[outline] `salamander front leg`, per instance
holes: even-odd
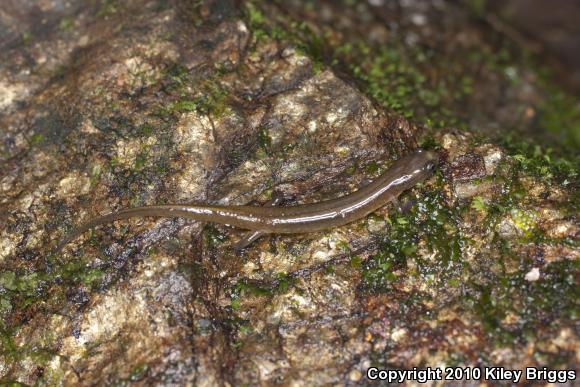
[[[396,210],[401,214],[407,214],[411,209],[415,203],[416,201],[413,199],[409,197],[405,197],[401,198],[396,198],[393,200],[393,204]]]
[[[235,244],[234,248],[236,251],[240,251],[244,249],[256,240],[267,233],[260,231],[251,231],[246,233],[242,239]],[[282,203],[285,199],[284,194],[280,191],[274,191],[272,194],[272,199],[265,203],[264,206],[276,206]]]

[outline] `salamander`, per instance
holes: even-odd
[[[308,233],[345,225],[364,217],[393,200],[402,192],[431,176],[438,162],[438,155],[433,152],[419,149],[394,162],[388,170],[372,182],[354,192],[341,197],[316,203],[284,207],[268,206],[263,207],[242,205],[234,206],[194,204],[190,205],[178,204],[146,206],[126,209],[96,218],[77,228],[57,245],[57,251],[61,250],[64,246],[88,230],[103,224],[134,217],[182,217],[199,221],[221,223],[253,231],[252,241],[258,236],[269,233]]]

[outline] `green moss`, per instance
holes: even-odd
[[[42,281],[44,281],[46,276],[41,273],[37,272],[32,272],[19,276],[17,283],[17,290],[21,292],[26,294],[33,295],[40,286]]]
[[[70,31],[74,29],[75,25],[75,19],[72,17],[65,17],[63,18],[62,18],[59,24],[59,29],[61,29],[63,31]]]
[[[437,127],[460,124],[457,116],[444,107],[460,101],[474,91],[474,79],[464,76],[457,79],[452,71],[436,79],[431,79],[426,76],[422,65],[431,59],[434,53],[422,51],[418,48],[414,51],[409,51],[396,43],[391,47],[372,48],[361,41],[355,44],[348,42],[336,48],[335,54],[338,59],[353,63],[350,68],[354,76],[362,81],[366,87],[369,94],[386,108],[429,127]]]
[[[146,124],[141,126],[140,126],[138,130],[138,135],[142,137],[148,137],[152,135],[154,131],[154,127],[148,124]]]
[[[149,371],[149,367],[147,364],[143,364],[137,366],[132,369],[129,375],[129,380],[133,382],[136,382],[144,378]]]
[[[382,251],[380,253],[374,256],[365,264],[363,272],[363,283],[366,288],[375,292],[387,290],[391,282],[395,281],[397,277],[394,273],[394,269],[397,268],[397,264],[405,264],[397,259],[401,257],[390,252]]]
[[[537,227],[537,214],[533,211],[527,210],[523,210],[515,208],[510,211],[510,215],[513,222],[516,227],[522,232],[525,237],[531,237],[534,233]]]
[[[117,0],[102,0],[101,5],[96,14],[97,17],[105,17],[110,16],[116,14],[119,10],[119,1]]]
[[[90,181],[91,187],[94,187],[100,180],[101,175],[102,171],[102,167],[101,164],[96,164],[92,166]]]
[[[198,95],[192,99],[185,99],[174,102],[165,108],[169,114],[172,114],[184,112],[196,112],[200,114],[213,116],[215,118],[221,118],[228,108],[227,102],[228,91],[220,86],[215,79],[200,83],[202,85],[197,85],[199,90]]]
[[[257,296],[261,297],[266,296],[270,296],[273,294],[273,290],[270,288],[264,287],[250,281],[245,280],[241,280],[235,284],[231,293],[232,300],[240,299],[246,296]]]
[[[180,100],[182,101],[177,101],[171,104],[168,109],[171,113],[180,112],[192,112],[197,111],[198,106],[196,102],[191,100]]]
[[[267,39],[284,39],[287,35],[285,30],[276,25],[272,21],[268,20],[264,14],[254,2],[249,1],[244,4],[244,13],[250,29],[255,44]]]
[[[238,331],[240,335],[248,335],[252,333],[253,331],[251,327],[247,325],[243,324],[239,326]]]
[[[258,143],[261,149],[267,154],[271,154],[272,146],[272,140],[269,134],[268,128],[261,126],[258,130]]]
[[[33,37],[31,32],[27,31],[26,31],[22,33],[22,41],[23,45],[29,45],[32,41]]]
[[[0,384],[1,382],[2,386],[11,387],[27,387],[29,386],[25,384],[20,382],[9,379],[0,378]]]
[[[293,36],[294,42],[297,47],[297,53],[303,53],[311,59],[313,72],[316,74],[320,73],[324,68],[324,62],[325,54],[327,43],[305,23],[292,23],[291,27],[293,31],[298,31],[298,37]]]
[[[102,280],[105,275],[106,269],[90,268],[84,260],[80,259],[60,263],[54,256],[47,258],[51,266],[51,271],[19,272],[6,271],[0,274],[0,288],[4,288],[4,293],[0,299],[2,313],[21,311],[30,306],[43,302],[47,305],[58,305],[67,297],[63,294],[81,284],[92,289],[100,288]]]
[[[350,251],[351,249],[349,245],[346,241],[339,241],[336,243],[336,247],[339,251],[346,252]],[[382,218],[381,219],[382,221]]]
[[[147,163],[148,157],[148,151],[146,150],[142,150],[136,157],[134,164],[134,169],[138,171],[143,170]]]
[[[86,286],[90,288],[94,288],[95,286],[99,284],[105,274],[106,273],[99,269],[89,269],[87,270],[83,270],[78,273],[78,277],[81,282]]]
[[[260,29],[264,25],[265,25],[267,20],[263,13],[256,7],[256,5],[251,2],[246,2],[245,7],[248,21],[251,28],[256,30]]]
[[[282,41],[295,47],[297,54],[301,54],[310,58],[313,72],[317,75],[324,67],[324,53],[326,45],[322,38],[311,29],[307,23],[293,20],[284,19],[284,15],[279,14],[275,16],[282,20],[271,20],[264,15],[255,2],[249,1],[244,3],[244,13],[252,35],[254,49],[259,44],[269,40]]]
[[[484,200],[481,196],[477,196],[472,199],[471,209],[472,208],[481,212],[486,212],[487,210],[487,206]]]
[[[495,182],[502,186],[500,196],[487,204],[479,196],[473,199],[470,206],[463,209],[483,212],[486,216],[480,228],[493,236],[491,249],[501,256],[490,261],[487,255],[478,255],[474,264],[464,268],[463,273],[469,276],[460,282],[462,287],[462,295],[459,301],[467,311],[475,313],[493,347],[515,345],[537,340],[539,327],[574,319],[578,312],[578,306],[573,300],[578,299],[578,292],[572,284],[574,275],[578,270],[578,263],[570,261],[553,262],[540,268],[542,276],[537,282],[525,281],[525,274],[538,262],[518,252],[521,245],[552,243],[565,244],[566,240],[550,241],[537,227],[538,214],[534,210],[524,207],[528,197],[527,192],[520,180],[521,176],[533,175],[549,185],[558,183],[558,179],[570,179],[572,170],[557,163],[553,165],[551,157],[546,158],[541,148],[535,147],[525,156],[519,153],[503,162],[497,168]],[[519,238],[507,240],[502,239],[496,232],[499,222],[508,216],[523,235]],[[481,275],[482,266],[486,268],[485,277]]]
[[[11,299],[8,297],[0,297],[0,315],[3,315],[12,311],[13,307],[12,306]]]
[[[44,385],[55,386],[64,384],[64,380],[65,374],[61,368],[46,367],[43,373],[41,378],[37,381],[36,385]]]
[[[19,359],[22,355],[18,347],[15,343],[13,339],[13,332],[5,326],[4,322],[0,322],[0,341],[1,345],[0,348],[0,352],[7,360],[12,361]]]
[[[14,272],[10,271],[7,271],[0,273],[0,286],[5,288],[9,290],[16,290],[17,288],[16,274]]]
[[[475,16],[479,17],[483,17],[485,15],[487,6],[487,1],[485,0],[463,0],[464,2]]]
[[[533,145],[528,142],[520,140],[508,141],[505,145],[510,156],[497,167],[496,176],[491,178],[497,184],[502,186],[502,195],[488,204],[482,203],[485,207],[486,217],[484,221],[484,228],[491,230],[495,230],[498,224],[504,217],[509,216],[523,233],[526,240],[538,242],[543,241],[549,243],[547,237],[541,233],[533,223],[537,215],[529,209],[522,208],[528,195],[520,180],[521,177],[530,176],[539,180],[539,184],[544,184],[548,187],[556,187],[566,189],[569,195],[568,200],[560,205],[564,213],[575,214],[580,201],[578,186],[578,158],[572,161],[553,155],[550,148],[545,149],[537,145]],[[478,206],[477,199],[475,197],[473,205]]]
[[[231,303],[230,305],[233,310],[237,310],[240,309],[241,305],[240,299],[236,296],[235,297],[231,299]]]
[[[39,145],[45,142],[46,140],[43,134],[37,133],[36,133],[30,138],[29,142],[29,146],[32,147]]]
[[[204,225],[202,233],[204,242],[209,248],[213,249],[217,248],[224,243],[227,237],[226,234],[222,233],[219,229],[214,226],[210,224]]]
[[[372,161],[365,166],[365,171],[367,174],[374,175],[379,171],[380,167],[378,163],[374,161]]]
[[[277,284],[275,292],[278,294],[283,294],[287,292],[291,287],[295,285],[296,282],[294,278],[290,276],[285,273],[278,273],[275,280]]]
[[[114,170],[116,166],[117,166],[121,163],[119,163],[119,158],[116,156],[114,156],[108,161],[108,165],[110,169]]]
[[[443,178],[438,176],[438,187],[428,192],[424,192],[417,198],[418,202],[407,214],[395,218],[381,245],[378,253],[363,264],[363,288],[369,292],[387,292],[391,290],[391,283],[400,279],[395,273],[406,270],[409,258],[414,260],[419,271],[415,274],[427,279],[435,275],[436,285],[446,283],[447,279],[452,278],[462,266],[460,259],[462,251],[463,241],[457,227],[460,215],[458,210],[450,209],[446,204],[442,192]],[[418,247],[423,240],[432,258],[428,261],[421,257],[425,254],[419,254]]]
[[[509,140],[505,145],[511,154],[513,159],[518,163],[517,169],[531,175],[539,178],[549,184],[556,184],[566,186],[575,182],[577,178],[580,158],[573,154],[566,158],[554,155],[554,148],[543,148],[538,145],[532,144],[526,141]]]
[[[350,258],[350,265],[355,269],[360,269],[362,265],[362,259],[359,255],[355,255]]]
[[[228,96],[227,90],[223,88],[216,82],[210,82],[204,86],[204,93],[196,99],[197,109],[201,114],[211,115],[217,118],[223,116],[227,109],[226,101]]]
[[[187,87],[189,82],[190,74],[188,68],[178,63],[172,63],[164,71],[166,75],[170,81],[170,88],[180,90],[187,93]]]
[[[228,110],[229,90],[220,82],[220,78],[224,75],[224,71],[218,66],[213,68],[213,72],[200,75],[191,72],[184,66],[177,64],[172,64],[163,71],[164,76],[160,82],[165,92],[172,96],[173,102],[160,104],[150,115],[160,118],[164,121],[169,122],[174,121],[176,115],[185,112],[196,112],[201,115],[209,115],[213,118],[221,118]],[[142,131],[142,135],[148,135]]]
[[[559,137],[561,143],[569,144],[571,150],[580,148],[580,105],[577,99],[561,90],[551,85],[548,88],[548,93],[545,100],[538,106],[539,124],[541,127],[554,135]]]
[[[27,351],[27,354],[35,364],[41,364],[45,365],[51,361],[55,356],[56,355],[54,352],[43,349],[35,349],[31,351]]]
[[[348,68],[354,77],[360,80],[367,93],[384,106],[427,128],[452,127],[467,128],[466,123],[473,119],[464,108],[466,100],[483,81],[494,79],[498,86],[505,88],[521,88],[523,84],[530,83],[542,98],[534,105],[520,106],[521,110],[533,108],[539,118],[535,123],[524,123],[526,132],[537,137],[545,144],[565,147],[564,153],[575,154],[580,142],[580,107],[576,98],[554,85],[550,73],[537,65],[533,56],[520,47],[515,47],[508,39],[498,40],[493,47],[481,45],[477,47],[460,49],[444,54],[434,51],[425,45],[417,44],[410,46],[404,42],[405,35],[394,33],[389,36],[387,44],[376,46],[354,35],[345,37],[339,42],[327,42],[325,46],[334,45],[332,64],[343,69]],[[465,1],[476,17],[482,17],[487,2],[481,0]],[[520,128],[504,128],[501,135],[516,131],[521,138]],[[493,115],[492,111],[482,114]],[[536,77],[528,76],[532,72]],[[492,115],[488,120],[495,120]]]
[[[244,279],[237,281],[230,291],[232,309],[236,310],[240,308],[242,299],[249,296],[252,297],[270,297],[274,295],[287,293],[292,288],[296,286],[296,279],[293,277],[285,273],[278,273],[270,283],[264,284],[254,281]]]
[[[530,266],[514,273],[502,272],[498,274],[488,273],[491,277],[486,285],[467,284],[463,301],[466,309],[474,311],[481,321],[488,338],[497,346],[516,345],[535,339],[539,333],[538,328],[556,324],[564,319],[576,320],[580,309],[576,301],[580,295],[573,274],[578,272],[579,264],[574,261],[566,260],[552,263],[541,269],[542,277],[537,282],[527,282],[524,277]],[[514,321],[508,324],[504,320],[509,313]],[[553,325],[550,329],[559,329]]]

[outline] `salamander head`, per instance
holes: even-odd
[[[418,148],[412,156],[415,161],[416,165],[420,167],[424,173],[431,174],[433,173],[439,162],[439,156],[436,152],[425,150]]]
[[[417,150],[401,159],[396,162],[396,167],[393,171],[395,176],[399,175],[405,178],[399,179],[399,184],[405,188],[409,188],[417,183],[426,179],[432,175],[435,169],[438,164],[439,158],[436,152],[418,149]]]

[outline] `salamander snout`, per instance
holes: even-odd
[[[437,153],[430,151],[426,151],[427,161],[424,167],[425,170],[431,172],[435,170],[435,169],[439,163],[439,157]]]
[[[415,151],[416,158],[415,162],[420,166],[422,171],[426,173],[432,173],[439,163],[439,156],[436,152],[425,150],[420,148]]]

